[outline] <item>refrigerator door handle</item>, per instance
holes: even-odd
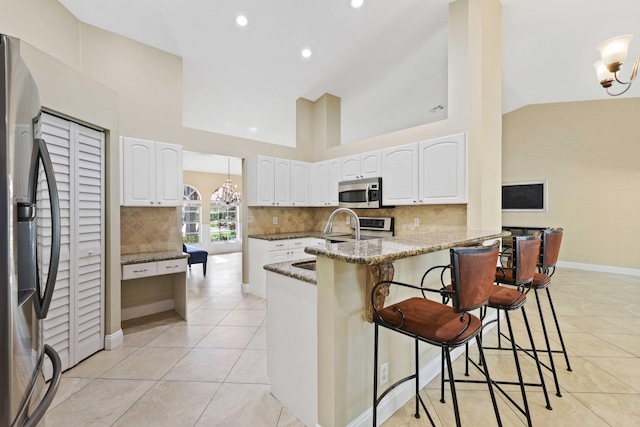
[[[35,305],[36,313],[39,319],[46,318],[53,295],[57,275],[60,252],[61,234],[61,224],[59,200],[53,165],[44,140],[37,137],[34,141],[35,145],[32,156],[30,181],[29,190],[29,200],[35,204],[37,189],[39,159],[42,163],[46,178],[51,208],[52,242],[48,274],[46,283],[43,294],[41,290],[40,279],[40,275],[36,273],[36,292]]]
[[[45,343],[44,349],[45,353],[51,361],[53,366],[53,375],[46,393],[41,401],[31,415],[29,419],[25,421],[23,427],[35,427],[45,414],[52,402],[57,391],[60,381],[62,368],[61,361],[58,354],[52,347]]]

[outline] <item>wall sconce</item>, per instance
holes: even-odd
[[[600,44],[597,48],[600,51],[601,59],[593,64],[596,69],[598,80],[607,93],[612,96],[618,96],[626,92],[630,87],[637,74],[640,63],[640,57],[637,58],[634,64],[629,82],[620,81],[618,77],[620,69],[626,59],[629,45],[632,35],[623,35],[608,40]],[[609,89],[615,81],[627,87],[619,93],[612,93]]]

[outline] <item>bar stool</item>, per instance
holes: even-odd
[[[562,397],[560,390],[558,379],[553,358],[553,353],[563,353],[566,363],[568,371],[572,371],[562,334],[553,303],[550,291],[551,278],[555,272],[557,262],[563,235],[563,228],[543,229],[542,236],[542,243],[538,265],[538,273],[535,274],[532,282],[529,287],[534,290],[545,341],[546,349],[538,351],[543,351],[547,352],[550,360],[549,365],[542,363],[543,366],[552,372],[556,388],[556,395]],[[561,350],[555,350],[551,349],[544,316],[538,291],[544,289],[547,296],[555,324],[561,346]]]
[[[392,390],[406,381],[415,379],[416,418],[420,417],[420,404],[424,410],[432,425],[435,425],[419,393],[419,374],[418,343],[421,341],[441,348],[446,361],[455,417],[457,427],[461,424],[450,353],[451,349],[464,345],[473,338],[477,340],[482,364],[498,425],[502,425],[492,384],[479,340],[479,335],[483,322],[469,311],[486,306],[494,285],[495,269],[498,259],[499,245],[496,241],[493,245],[484,247],[450,248],[451,266],[432,267],[425,275],[439,268],[451,268],[451,290],[442,289],[434,289],[423,286],[425,277],[420,286],[391,281],[378,282],[373,288],[371,296],[374,309],[373,320],[375,328],[374,343],[373,426],[377,427],[377,407],[385,396]],[[397,381],[377,397],[378,367],[378,330],[380,326],[413,338],[415,343],[415,373]],[[379,286],[397,285],[421,291],[422,296],[408,299],[378,310],[375,307],[374,297]],[[451,298],[452,307],[426,298],[426,292],[432,292]]]
[[[536,267],[541,245],[541,239],[538,235],[526,237],[513,237],[511,248],[511,261],[509,267],[497,267],[496,276],[496,282],[517,286],[515,289],[510,287],[494,285],[487,307],[503,311],[506,320],[509,336],[504,335],[500,328],[499,313],[497,319],[487,322],[485,326],[493,322],[497,322],[498,328],[498,347],[484,346],[484,349],[512,350],[518,379],[518,382],[504,381],[494,379],[493,382],[496,387],[518,410],[525,415],[529,427],[532,427],[531,416],[526,394],[525,386],[540,386],[543,390],[547,409],[552,410],[549,399],[545,382],[530,326],[525,310],[528,288],[534,279]],[[528,336],[532,354],[535,361],[540,381],[539,383],[524,383],[518,353],[520,346],[516,343],[510,317],[510,311],[521,310]],[[522,398],[522,407],[500,386],[506,384],[519,385]],[[509,348],[502,347],[501,337],[508,339],[511,344]],[[486,315],[486,310],[482,315]]]

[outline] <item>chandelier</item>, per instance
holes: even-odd
[[[626,92],[630,87],[637,74],[640,63],[640,56],[635,60],[629,81],[625,82],[619,79],[619,72],[621,67],[626,59],[629,45],[632,35],[623,35],[608,40],[600,44],[597,48],[600,52],[602,59],[594,63],[599,81],[603,88],[605,88],[608,94],[612,96],[618,96]],[[626,87],[621,91],[617,93],[612,93],[609,88],[614,84],[614,81]]]
[[[237,189],[237,185],[233,185],[230,176],[230,161],[228,158],[228,176],[225,183],[222,186],[215,190],[211,197],[211,201],[216,202],[223,203],[227,205],[235,204],[239,204],[241,200],[240,198],[241,196]]]

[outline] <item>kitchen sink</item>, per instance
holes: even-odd
[[[311,261],[307,261],[295,263],[292,264],[292,266],[303,269],[313,271],[317,270],[316,269],[316,262],[317,261],[313,260]]]

